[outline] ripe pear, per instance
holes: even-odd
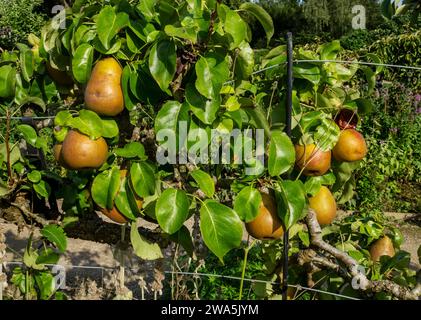
[[[87,108],[101,115],[108,116],[115,116],[122,112],[124,108],[124,100],[121,85],[122,68],[114,58],[110,57],[101,60],[95,65],[87,85],[85,92],[85,104]]]
[[[381,238],[372,244],[370,251],[371,259],[376,262],[379,261],[381,256],[388,256],[393,257],[395,254],[395,252],[392,240],[389,237],[385,236]]]
[[[363,135],[354,129],[348,129],[341,131],[339,139],[337,143],[333,149],[333,155],[336,160],[343,162],[352,162],[357,161],[362,159],[366,156],[367,152],[367,146]]]
[[[102,137],[96,140],[93,140],[89,137],[75,130],[70,130],[63,142],[61,152],[61,158],[66,167],[73,170],[88,169],[93,169],[101,167],[107,159],[108,153],[108,146],[106,142]]]
[[[104,208],[101,209],[102,214],[106,215],[108,218],[117,223],[123,224],[129,221],[128,220],[115,206],[115,204],[111,210]],[[136,199],[136,203],[139,210],[142,208],[143,203],[141,199],[137,198]],[[123,180],[123,179],[127,174],[127,170],[120,170],[120,179]]]
[[[283,232],[282,223],[277,214],[277,209],[275,199],[270,195],[265,193],[261,193],[262,197],[262,201],[259,208],[259,213],[257,217],[253,221],[246,223],[246,228],[249,234],[255,238],[260,240],[269,239],[278,239],[283,236]]]
[[[310,144],[308,145],[295,145],[296,159],[296,164],[299,170],[303,170],[303,174],[307,176],[319,176],[323,175],[330,169],[331,161],[331,151],[327,151],[325,152],[320,149],[314,144]]]
[[[309,203],[310,207],[315,211],[318,221],[320,225],[328,225],[332,223],[336,216],[337,207],[336,202],[331,192],[326,186],[322,186],[317,194],[309,198]]]

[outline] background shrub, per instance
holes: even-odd
[[[43,0],[0,0],[0,48],[9,50],[13,48],[15,44],[21,42],[26,43],[27,36],[32,33],[39,35],[41,29],[48,17],[46,12],[51,11],[45,6]]]

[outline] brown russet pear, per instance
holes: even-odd
[[[359,118],[355,111],[352,110],[347,108],[342,108],[339,112],[334,119],[336,124],[338,125],[341,130],[348,129],[354,129],[356,128],[358,124]]]
[[[367,152],[367,146],[363,135],[354,129],[347,129],[342,131],[341,131],[339,139],[332,151],[333,155],[335,159],[341,162],[351,162],[358,161],[362,159],[366,156]]]
[[[248,233],[255,238],[260,240],[271,239],[279,239],[283,234],[282,222],[281,221],[277,214],[277,208],[275,200],[271,195],[265,193],[261,193],[262,197],[262,201],[259,208],[259,213],[253,221],[246,223],[246,228]]]
[[[128,219],[119,211],[115,205],[114,205],[112,209],[111,210],[104,208],[101,209],[102,214],[103,214],[113,221],[120,224],[128,223]],[[139,210],[141,209],[143,204],[142,200],[136,197],[136,203]],[[120,170],[120,179],[123,180],[123,179],[127,174],[127,170]]]
[[[385,236],[378,240],[373,243],[370,249],[370,251],[371,259],[376,262],[379,261],[381,256],[386,256],[393,257],[395,254],[395,252],[392,240],[389,237]]]
[[[320,225],[328,225],[332,223],[336,216],[337,211],[337,207],[336,202],[331,192],[326,186],[322,186],[317,194],[309,198],[309,206],[315,211],[317,219]]]
[[[314,144],[309,144],[307,145],[295,145],[296,159],[296,166],[300,169],[298,170],[303,170],[303,174],[307,176],[319,176],[323,175],[330,169],[331,163],[331,151],[323,151],[318,147]]]
[[[67,168],[74,170],[89,169],[95,169],[101,167],[106,162],[108,154],[108,146],[103,137],[93,140],[89,137],[75,130],[70,130],[67,134],[63,142],[61,152],[61,159]]]
[[[124,108],[124,101],[121,85],[122,68],[114,58],[110,57],[101,60],[96,64],[92,72],[85,91],[85,107],[101,115],[108,116],[115,116],[122,112]]]

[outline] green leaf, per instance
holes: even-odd
[[[209,99],[214,99],[220,92],[224,83],[229,79],[229,75],[230,73],[228,64],[224,56],[218,53],[214,52],[210,52],[204,56],[199,59],[195,66],[197,78],[195,85],[200,94],[204,96]]]
[[[76,50],[74,55],[72,59],[72,72],[74,77],[79,83],[84,84],[88,81],[91,73],[93,60],[93,56],[94,48],[89,44],[83,42]]]
[[[103,122],[97,113],[85,109],[79,110],[79,117],[77,117],[70,119],[67,124],[74,129],[76,129],[82,133],[88,135],[91,139],[95,140],[99,138],[103,135]]]
[[[101,119],[102,125],[102,131],[101,136],[105,138],[113,138],[118,136],[119,134],[119,128],[115,120],[110,119],[108,120]]]
[[[336,181],[332,188],[333,193],[334,192],[338,191],[350,180],[352,176],[352,172],[359,166],[360,162],[358,161],[356,162],[342,162],[333,166],[333,171],[336,177]]]
[[[32,76],[33,76],[34,70],[35,61],[34,60],[34,56],[31,50],[27,49],[25,50],[21,50],[20,53],[20,61],[21,71],[24,79],[28,82],[30,81]]]
[[[36,262],[38,264],[56,264],[58,261],[60,257],[61,256],[57,253],[51,248],[47,248],[45,249],[41,249],[40,251],[40,255],[37,257]]]
[[[230,96],[226,102],[225,104],[225,108],[230,112],[234,112],[240,109],[241,107],[241,105],[238,100],[236,96]]]
[[[30,182],[31,181],[33,183],[38,183],[41,179],[42,177],[40,171],[36,170],[34,170],[29,173],[28,174],[27,176]]]
[[[229,37],[229,44],[230,42],[229,49],[231,50],[237,48],[240,44],[240,43],[248,38],[247,31],[247,25],[237,12],[231,9],[227,6],[223,4],[218,5],[218,17],[222,20],[223,24],[223,28],[225,32]]]
[[[391,231],[392,231],[391,238],[393,242],[394,246],[394,247],[398,248],[402,245],[404,241],[404,237],[401,231],[397,228],[392,228]]]
[[[314,134],[314,140],[317,146],[324,152],[328,151],[333,149],[333,148],[337,143],[339,139],[340,133],[340,129],[338,125],[331,119],[324,118],[321,119],[321,123],[317,128]]]
[[[113,39],[109,49],[104,48],[103,44],[101,42],[97,36],[92,42],[93,48],[94,46],[95,50],[105,55],[113,55],[118,53],[119,52],[122,45],[122,41],[120,38],[116,38],[114,41]]]
[[[314,84],[316,85],[320,82],[321,78],[321,73],[320,68],[319,66],[308,63],[300,63],[296,65],[294,65],[293,69],[294,77],[308,80]]]
[[[337,202],[338,205],[340,205],[344,204],[352,199],[355,195],[355,185],[356,187],[355,179],[352,175],[349,180],[345,183],[341,191],[341,194],[338,201]]]
[[[50,192],[51,192],[51,188],[48,183],[42,180],[35,184],[33,184],[33,188],[39,197],[48,198],[49,198]]]
[[[188,217],[190,203],[186,194],[183,190],[171,189],[166,189],[161,195],[158,199],[155,209],[155,214],[158,222],[160,226],[165,232],[169,234],[173,234],[181,228]]]
[[[11,188],[10,190],[8,184],[4,182],[0,179],[0,197],[3,197],[9,194],[12,190]]]
[[[175,44],[171,41],[165,40],[161,40],[154,45],[151,50],[149,57],[149,69],[153,77],[163,91],[169,94],[171,93],[168,88],[174,77],[176,70],[176,48]]]
[[[267,40],[267,45],[269,45],[269,43],[274,33],[274,24],[271,16],[260,6],[254,3],[250,2],[246,2],[242,4],[241,3],[240,10],[244,10],[246,11],[253,16],[259,21],[263,28],[266,34]]]
[[[173,135],[174,137],[178,137],[179,125],[180,121],[189,121],[188,109],[188,105],[184,103],[182,104],[176,101],[168,101],[162,106],[157,115],[155,119],[155,132],[158,136],[161,130],[168,135]],[[180,141],[176,141],[175,145],[169,146],[169,152],[174,154],[179,147],[178,142]]]
[[[356,100],[355,101],[358,107],[358,114],[361,115],[366,115],[371,113],[374,108],[373,102],[371,100],[363,98],[360,98]]]
[[[228,207],[214,200],[206,200],[202,205],[200,209],[200,227],[203,239],[207,246],[220,260],[223,264],[223,257],[232,249],[239,247],[241,243],[243,231],[243,226],[239,217],[235,211]]]
[[[341,49],[340,41],[338,40],[334,40],[334,41],[321,45],[319,49],[320,55],[320,59],[323,60],[335,60],[336,58],[338,53]]]
[[[36,270],[41,270],[45,269],[45,265],[41,264],[37,264],[36,259],[37,261],[38,256],[37,252],[35,250],[28,246],[24,251],[23,262],[24,263],[26,267]]]
[[[188,83],[186,89],[186,94],[185,96],[191,110],[197,118],[205,124],[211,125],[216,119],[217,114],[220,108],[221,101],[219,95],[214,99],[208,99],[199,93],[195,87],[193,83]]]
[[[120,187],[114,200],[116,206],[119,212],[120,212],[126,217],[133,221],[140,215],[139,207],[137,205],[135,196],[130,186],[130,181],[127,177],[123,177],[121,181]]]
[[[130,51],[135,54],[139,53],[144,44],[144,40],[143,42],[132,30],[127,30],[126,33],[126,40],[127,46]]]
[[[128,83],[130,89],[130,93],[138,100],[141,100],[142,94],[141,81],[142,79],[139,73],[135,72],[129,72],[131,73],[126,76],[129,76]]]
[[[239,52],[236,60],[235,69],[235,73],[236,77],[240,79],[247,80],[251,75],[253,71],[254,65],[254,52],[253,50],[247,42],[243,41],[239,46]]]
[[[312,196],[316,195],[319,191],[322,185],[332,185],[335,183],[336,179],[335,175],[331,172],[322,176],[308,177],[304,185],[307,194],[308,194]]]
[[[380,272],[383,274],[392,269],[395,269],[402,270],[409,267],[410,262],[411,258],[410,253],[409,253],[405,251],[398,251],[393,257],[389,257],[385,258],[386,262],[382,264]],[[383,262],[383,260],[381,257],[381,262]]]
[[[175,233],[171,235],[170,236],[170,240],[175,242],[181,245],[190,257],[193,257],[194,249],[193,241],[189,231],[187,227],[183,225],[180,230],[179,230]]]
[[[131,73],[132,73],[130,68],[127,64],[123,69],[121,83],[124,98],[124,102],[126,109],[130,111],[133,110],[136,105],[136,97],[134,97],[130,89],[130,81]]]
[[[287,180],[278,182],[275,191],[277,206],[278,215],[284,223],[287,230],[293,226],[297,222],[305,216],[306,198],[305,189],[303,183],[300,181],[293,181]]]
[[[184,39],[191,41],[193,44],[197,42],[197,31],[195,26],[191,26],[181,27],[178,28],[172,25],[166,25],[164,29],[165,32],[168,36],[177,38]]]
[[[264,129],[265,137],[270,137],[271,135],[270,126],[264,112],[263,108],[259,105],[257,107],[253,108],[248,108],[244,109],[249,117],[250,117],[250,125],[257,129]]]
[[[134,252],[137,256],[144,260],[154,260],[164,258],[160,248],[158,244],[154,243],[155,244],[151,243],[140,235],[138,231],[136,222],[132,222],[131,227],[130,237]]]
[[[248,187],[243,188],[236,197],[234,201],[234,209],[240,217],[242,221],[247,222],[245,223],[252,221],[258,216],[259,212],[259,208],[262,201],[262,197],[259,191],[250,186],[246,186]]]
[[[303,133],[308,133],[315,130],[321,123],[321,120],[325,118],[326,115],[320,111],[310,111],[312,112],[305,113],[301,119],[300,121],[300,125],[302,129]]]
[[[145,149],[143,145],[139,142],[131,142],[127,144],[125,144],[123,148],[119,148],[114,151],[116,155],[125,158],[138,158],[141,160],[146,160],[147,158],[146,154],[145,153]]]
[[[63,111],[61,111],[57,113],[54,119],[54,125],[57,126],[67,126],[70,120],[73,118],[71,113],[67,110]]]
[[[153,195],[155,192],[155,188],[156,182],[155,171],[153,167],[149,162],[144,161],[142,162],[137,162],[132,164],[130,171],[131,180],[135,191],[137,195],[144,198]]]
[[[204,192],[207,197],[212,198],[215,192],[215,183],[211,176],[207,173],[199,169],[198,169],[194,171],[190,173],[190,174],[196,182],[201,190]]]
[[[97,19],[96,23],[98,36],[103,46],[107,50],[109,50],[111,41],[117,34],[118,32],[128,24],[129,20],[129,16],[123,12],[115,13],[115,9],[110,6],[105,6],[100,12]]]
[[[16,69],[13,67],[9,65],[2,65],[4,66],[0,66],[0,97],[2,98],[6,98],[14,96],[16,80]]]
[[[141,13],[148,21],[150,21],[154,19],[156,15],[155,9],[155,5],[157,1],[158,0],[142,0],[136,7],[137,11]]]
[[[37,287],[39,291],[39,296],[41,300],[49,300],[51,296],[52,296],[55,290],[55,283],[54,278],[52,274],[48,272],[39,272],[34,275],[35,281],[37,285]]]
[[[23,135],[23,136],[27,143],[28,143],[32,146],[36,147],[36,143],[38,138],[37,134],[35,130],[32,126],[24,124],[17,126],[18,131],[20,131]]]
[[[60,227],[56,225],[47,225],[40,231],[43,236],[49,241],[52,243],[58,248],[60,252],[64,253],[66,251],[67,245],[67,238],[63,229]]]
[[[20,150],[19,145],[16,145],[12,147],[10,151],[10,161],[11,165],[13,165],[19,161],[23,161]],[[1,144],[0,145],[0,165],[5,161],[6,161],[7,156],[6,151],[6,145],[7,144],[3,143]]]
[[[116,167],[114,167],[110,170],[104,171],[97,175],[94,180],[92,184],[91,190],[91,194],[93,199],[98,206],[105,209],[106,208],[110,210],[114,207],[114,200],[120,187],[120,170]]]
[[[273,177],[278,176],[286,172],[294,165],[295,161],[295,153],[294,146],[292,142],[288,136],[284,132],[276,131],[272,133],[269,148],[269,157],[268,164],[269,174]]]
[[[303,242],[304,246],[309,247],[310,245],[309,233],[308,232],[300,231],[298,234],[299,237],[302,242]]]

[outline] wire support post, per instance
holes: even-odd
[[[286,126],[285,131],[288,136],[291,137],[292,125],[292,108],[293,78],[293,48],[292,33],[288,32],[286,36],[287,42],[287,95],[286,99],[287,103],[286,108]],[[282,296],[283,300],[287,300],[288,280],[288,267],[289,237],[289,233],[284,226],[283,242],[284,244],[283,248],[282,271]]]

